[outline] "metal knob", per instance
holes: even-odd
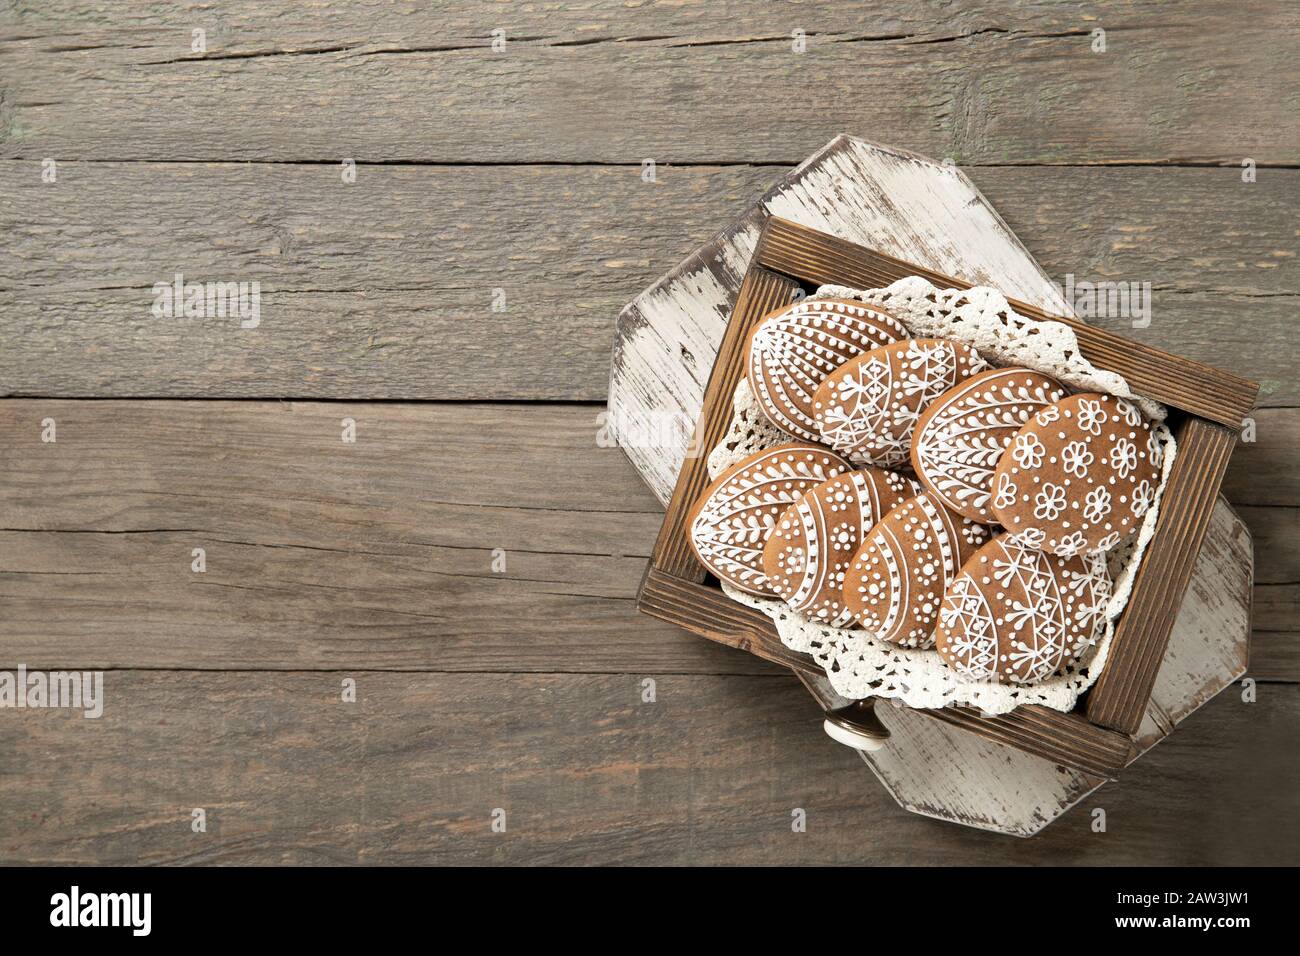
[[[825,713],[823,728],[830,737],[840,743],[858,750],[867,751],[877,751],[883,748],[890,735],[875,713],[875,699],[864,699]]]

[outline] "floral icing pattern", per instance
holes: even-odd
[[[1054,402],[1054,414],[1048,419],[1040,412],[1015,435],[1014,446],[1042,444],[1045,453],[1029,462],[1014,454],[1003,456],[997,466],[994,487],[1000,490],[991,504],[996,519],[1021,542],[1031,542],[1062,557],[1108,550],[1135,532],[1154,501],[1163,456],[1159,438],[1132,402],[1101,393],[1082,393]]]

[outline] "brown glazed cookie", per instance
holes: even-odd
[[[947,509],[929,492],[923,492],[893,508],[866,536],[845,577],[842,601],[856,621],[873,635],[901,646],[926,648],[933,644],[933,632],[945,591],[966,560],[991,538],[988,529]]]
[[[826,377],[848,359],[881,345],[908,337],[907,329],[884,310],[859,302],[835,299],[803,300],[763,318],[750,333],[746,344],[747,378],[764,417],[794,437],[814,442],[822,441],[812,414],[814,394]]]
[[[994,470],[1006,446],[1034,412],[1065,397],[1065,388],[1049,377],[1024,368],[1002,368],[980,373],[955,386],[930,404],[916,424],[911,453],[913,469],[924,485],[943,503],[956,512],[983,524],[993,521],[990,500]]]
[[[911,479],[894,472],[870,468],[844,473],[820,485],[803,495],[781,515],[764,548],[763,567],[768,587],[797,610],[819,622],[840,628],[851,622],[841,600],[845,573],[864,536],[887,512],[919,490]]]
[[[771,593],[762,568],[763,547],[777,520],[792,502],[813,488],[852,468],[843,459],[821,446],[797,443],[774,446],[748,457],[725,470],[703,493],[688,519],[689,540],[700,561],[711,573],[748,593],[763,596]]]
[[[960,382],[989,367],[976,351],[965,344],[942,339],[927,338],[906,340],[875,348],[850,360],[828,376],[814,395],[813,412],[823,441],[855,463],[889,468],[908,464],[914,428],[921,412],[934,400]]]
[[[1003,532],[973,555],[954,579],[943,601],[934,643],[943,661],[961,677],[972,680],[1033,684],[1060,672],[1093,642],[1102,623],[1112,586],[1103,554],[1060,557],[1018,543],[1013,535]]]
[[[1100,393],[1074,394],[1038,411],[1017,433],[994,471],[992,509],[998,521],[1021,542],[1065,557],[1110,548],[1137,530],[1158,488],[1163,451],[1153,430],[1132,402]]]

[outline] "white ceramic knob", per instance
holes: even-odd
[[[874,752],[883,748],[890,735],[874,712],[874,699],[865,699],[826,713],[823,728],[828,736],[840,743],[860,751]]]

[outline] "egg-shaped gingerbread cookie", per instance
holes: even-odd
[[[796,438],[820,443],[821,439],[813,415],[814,394],[827,376],[847,360],[869,350],[908,337],[907,329],[886,311],[863,303],[840,299],[804,300],[764,317],[749,334],[746,347],[747,377],[762,413],[774,425]]]
[[[813,412],[823,441],[852,462],[889,468],[908,464],[915,425],[921,412],[934,400],[960,382],[988,368],[976,350],[964,344],[942,339],[929,338],[904,340],[870,350],[844,363],[827,377],[814,395]]]
[[[1132,402],[1102,393],[1073,394],[1036,412],[1017,433],[994,471],[992,509],[999,523],[1025,543],[1066,557],[1110,548],[1136,531],[1155,497],[1163,455],[1158,436]]]
[[[702,564],[717,577],[750,594],[765,596],[771,594],[762,566],[763,548],[778,518],[798,497],[852,467],[844,460],[820,445],[785,443],[757,452],[723,471],[703,493],[688,518],[689,541]]]
[[[781,515],[766,542],[762,561],[768,587],[795,609],[822,623],[841,628],[851,621],[842,601],[844,576],[865,534],[892,508],[918,492],[913,480],[895,472],[869,468],[843,473],[804,494]]]
[[[1032,685],[1058,673],[1075,660],[1093,643],[1104,620],[1105,610],[1111,594],[1111,580],[1102,554],[1061,557],[1019,543],[1014,536],[1004,531],[974,554],[964,565],[945,594],[935,634],[935,646],[943,661],[960,677],[970,680]]]
[[[995,468],[1007,445],[1034,412],[1061,399],[1066,393],[1064,387],[1046,375],[1024,368],[998,368],[976,374],[935,399],[921,415],[916,425],[911,452],[913,469],[923,484],[951,509],[982,524],[993,521],[990,500]]]
[[[923,648],[932,646],[935,626],[946,590],[967,559],[989,540],[990,530],[948,509],[928,490],[897,505],[866,535],[846,574],[843,587],[843,602],[854,620],[873,635],[901,646]]]

